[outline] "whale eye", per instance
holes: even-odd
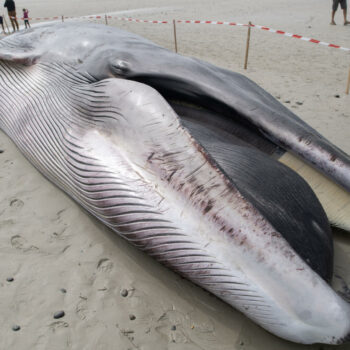
[[[112,69],[115,74],[120,75],[124,75],[130,70],[130,66],[128,62],[118,59],[119,60],[115,60],[112,64]]]

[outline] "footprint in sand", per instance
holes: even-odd
[[[91,316],[91,312],[88,308],[87,301],[87,297],[80,296],[80,300],[77,304],[75,310],[75,312],[77,315],[81,320],[85,320],[87,317]]]
[[[20,235],[16,235],[11,237],[11,244],[14,248],[19,249],[21,250],[26,242],[26,240],[22,237]]]
[[[49,329],[50,328],[52,332],[56,332],[59,329],[66,328],[70,325],[66,322],[62,321],[57,321],[52,323],[49,325]]]
[[[31,245],[29,245],[26,239],[19,235],[15,235],[11,237],[11,245],[16,249],[21,250],[25,252],[30,251],[38,251],[39,249],[38,247]]]
[[[64,228],[59,228],[59,229],[51,233],[49,237],[50,241],[62,240],[66,240],[68,236],[65,234],[64,234],[67,228],[68,227],[62,227]]]
[[[10,202],[10,205],[11,207],[19,209],[23,207],[24,203],[22,200],[18,199],[14,198],[16,199],[12,199]]]
[[[104,258],[100,259],[97,265],[97,270],[103,272],[110,272],[113,268],[113,262],[111,261],[107,258]]]
[[[52,222],[60,222],[62,218],[62,214],[66,211],[66,208],[59,210],[56,214],[55,218],[51,219]]]

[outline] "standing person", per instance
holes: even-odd
[[[3,33],[6,34],[3,22],[3,18],[4,17],[0,16],[0,23],[2,27]]]
[[[28,9],[23,9],[23,17],[26,30],[28,26],[30,29],[29,17],[29,13]]]
[[[15,31],[17,27],[17,30],[19,30],[19,27],[16,16],[16,11],[15,4],[13,0],[6,0],[4,4],[4,7],[7,7],[9,17],[14,31]]]
[[[334,18],[339,5],[340,3],[341,8],[343,11],[344,21],[344,25],[346,25],[350,24],[350,23],[347,19],[347,0],[333,0],[332,12],[331,25],[336,25]]]

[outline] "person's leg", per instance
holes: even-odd
[[[13,28],[14,33],[15,31],[16,30],[14,20],[15,22],[15,11],[8,11],[8,15],[10,19],[11,24]]]
[[[18,24],[16,11],[12,11],[12,15],[14,24],[12,25],[15,25],[17,29],[18,30],[19,30],[19,26]]]
[[[333,0],[332,11],[331,25],[336,25],[335,20],[334,21],[335,14],[337,10],[339,4],[339,0]]]
[[[344,25],[346,25],[350,24],[350,23],[347,19],[347,9],[346,6],[343,10],[344,20]]]
[[[340,0],[341,7],[343,11],[344,21],[344,25],[350,24],[350,22],[347,21],[347,0]]]
[[[15,27],[14,20],[13,18],[12,20],[12,16],[10,19],[13,30],[14,33],[16,29]]]
[[[6,34],[5,31],[4,25],[5,24],[1,23],[2,29],[4,33],[5,34]]]
[[[329,24],[336,25],[334,18],[335,16],[335,11],[332,11],[332,14],[331,23]]]

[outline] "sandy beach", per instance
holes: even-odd
[[[336,347],[320,345],[306,346],[285,341],[270,334],[225,303],[164,267],[120,238],[90,215],[59,189],[45,178],[29,163],[5,134],[0,132],[0,349],[73,350],[183,349],[188,350],[206,349],[272,350],[330,349]],[[346,82],[350,64],[350,53],[255,29],[252,30],[248,69],[243,69],[247,28],[218,25],[177,24],[178,53],[199,58],[225,68],[245,74],[265,89],[341,149],[350,154],[350,95],[345,94]],[[237,1],[179,0],[91,1],[55,1],[28,0],[16,1],[18,14],[23,7],[28,8],[32,17],[57,16],[79,16],[104,13],[153,20],[189,19],[230,21],[259,24],[350,48],[350,26],[343,26],[342,11],[338,10],[336,17],[337,26],[330,26],[331,2],[327,0],[294,0]],[[169,49],[174,51],[173,30],[172,24],[135,23],[109,20],[109,24],[141,35]],[[334,230],[335,258],[334,288],[342,290],[343,282],[350,283],[350,234]],[[54,318],[55,313],[64,311],[64,317]],[[338,349],[350,349],[350,344],[337,346]],[[15,325],[20,326],[19,331],[12,330]]]

